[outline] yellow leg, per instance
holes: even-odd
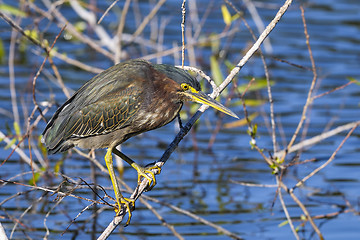
[[[105,160],[113,186],[116,199],[118,207],[119,208],[115,209],[116,214],[117,214],[121,211],[120,210],[123,203],[125,205],[128,212],[128,219],[126,223],[127,226],[130,222],[132,214],[131,211],[130,203],[132,203],[134,207],[134,200],[128,198],[124,198],[121,192],[115,175],[113,166],[112,153],[112,148],[109,148],[105,156]]]
[[[142,182],[141,181],[141,177],[142,177],[146,178],[149,182],[149,186],[148,190],[151,190],[156,184],[156,179],[154,173],[150,170],[155,169],[159,170],[159,174],[161,172],[161,168],[157,166],[153,166],[145,168],[142,167],[137,164],[131,159],[121,152],[119,151],[115,148],[114,149],[113,147],[112,152],[121,158],[134,168],[137,171],[138,175],[138,183]],[[151,177],[147,175],[148,174],[152,175],[151,176]]]

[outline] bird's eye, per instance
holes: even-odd
[[[190,88],[188,84],[184,83],[183,84],[182,82],[181,87],[184,91],[190,90],[188,89]]]

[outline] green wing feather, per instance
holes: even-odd
[[[69,99],[58,109],[46,127],[43,133],[43,139],[50,153],[64,150],[72,146],[62,147],[66,140],[72,137],[86,137],[94,135],[103,134],[128,125],[139,108],[136,104],[141,102],[145,96],[143,91],[145,87],[137,84],[144,84],[149,81],[142,81],[145,79],[151,78],[150,65],[147,61],[139,60],[121,63],[112,67],[97,75],[86,83]]]
[[[70,117],[65,129],[65,133],[64,138],[67,139],[71,137],[88,137],[93,135],[104,134],[126,126],[138,110],[139,109],[137,101],[141,100],[141,92],[134,87],[132,86],[117,92],[116,96],[107,94],[106,97],[90,104],[84,107],[79,111],[76,112]]]

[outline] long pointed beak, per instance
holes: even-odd
[[[186,92],[185,94],[192,99],[190,100],[198,103],[205,104],[218,110],[235,118],[239,118],[235,113],[215,100],[210,97],[204,93],[200,91],[196,92],[192,91],[194,92]]]

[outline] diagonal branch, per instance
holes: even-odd
[[[213,91],[210,96],[215,99],[231,82],[241,69],[252,56],[260,47],[260,46],[266,38],[275,27],[281,18],[285,13],[292,2],[292,0],[287,0],[284,4],[279,10],[274,18],[269,24],[254,44],[245,55],[239,62],[236,67],[232,69],[230,73],[218,88],[213,89]],[[190,130],[194,124],[200,117],[204,111],[209,107],[203,104],[188,122],[180,131],[175,138],[170,144],[167,149],[159,160],[154,164],[161,168],[166,162],[169,158],[172,153],[177,147],[180,142],[187,134]],[[146,189],[148,184],[148,180],[144,178],[132,194],[130,198],[137,200]],[[112,232],[122,221],[123,215],[114,218],[109,224],[106,231]],[[158,174],[158,169],[152,170],[154,174]],[[105,238],[99,238],[100,239],[107,239]]]

